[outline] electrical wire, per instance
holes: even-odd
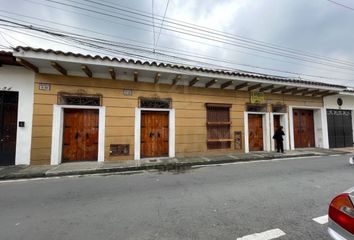
[[[161,27],[162,29],[174,32],[191,36],[205,39],[231,45],[265,53],[296,59],[304,61],[309,62],[308,58],[311,56],[301,56],[303,57],[296,56],[292,53],[284,53],[277,51],[270,51],[263,48],[265,47],[256,47],[245,44],[241,44],[223,40],[222,38],[218,37],[211,37],[210,34],[205,34],[201,36],[200,34],[192,32],[188,32],[180,28],[173,28],[173,29],[166,27]],[[130,19],[121,14],[119,16],[107,13],[108,12],[113,12],[106,9],[104,13],[96,10],[99,9],[104,10],[100,8],[91,9],[75,5],[65,3],[52,0],[44,0],[46,1],[66,6],[76,8],[82,10],[91,12],[109,17],[116,18],[127,21],[130,21],[139,24],[150,26],[153,26],[145,21],[139,21],[138,22],[139,18]],[[354,67],[354,64],[350,64],[343,62],[339,62],[332,59],[323,59],[320,61],[325,61],[329,64],[334,65],[334,64],[348,66]],[[84,6],[90,6],[86,4],[80,4]],[[70,2],[76,2],[71,0],[66,0]],[[111,8],[115,8],[114,6],[110,6]],[[87,1],[94,2],[94,1],[87,0]]]
[[[348,6],[338,2],[331,0],[327,0],[327,1],[337,5],[345,8],[350,10],[354,11],[354,8]]]
[[[100,46],[96,44],[92,44],[92,39],[90,44],[90,42],[85,42],[84,39],[77,38],[73,38],[69,36],[63,34],[53,33],[46,30],[37,29],[33,26],[29,26],[28,28],[35,31],[40,31],[40,32],[48,34],[53,35],[56,37],[69,37],[74,41],[78,42],[78,43],[92,47],[101,49],[108,50],[115,53],[117,52],[140,57],[148,58],[148,56],[144,55],[139,55],[121,51],[122,50],[118,50]],[[282,71],[282,72],[290,74],[301,75],[305,76],[312,77],[327,79],[335,79],[322,76],[303,74],[287,71]],[[208,63],[200,61],[196,61],[195,59],[185,58],[180,58],[180,59],[199,63],[211,65],[213,66],[224,67],[219,65],[213,64]],[[258,67],[258,68],[265,69],[271,71],[275,71],[280,72],[280,70],[276,69]],[[176,57],[171,55],[167,55],[163,53],[159,53],[160,55],[170,57]],[[343,79],[337,78],[337,80],[342,80],[340,81],[349,80],[347,79]],[[256,67],[257,69],[257,66],[253,66],[249,65],[249,67]],[[230,68],[234,70],[236,69],[232,68]],[[133,50],[137,50],[138,49],[133,49]],[[123,46],[118,46],[121,47]],[[191,56],[194,57],[196,56]]]

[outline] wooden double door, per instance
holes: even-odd
[[[300,148],[315,147],[314,121],[313,110],[294,109],[293,112],[294,137],[295,143],[295,148]]]
[[[0,91],[0,165],[15,165],[16,147],[17,124],[18,102],[18,92]]]
[[[63,151],[62,158],[63,162],[82,161],[97,161],[98,157],[98,141],[99,119],[99,110],[95,109],[64,109],[64,120],[63,143]]]
[[[141,114],[141,157],[145,158],[154,157],[167,157],[169,153],[168,151],[169,147],[169,112],[161,111],[142,111]]]
[[[252,151],[262,151],[264,150],[263,145],[263,115],[257,114],[249,114],[248,117],[249,146],[249,150]]]

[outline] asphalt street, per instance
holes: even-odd
[[[332,197],[354,185],[354,167],[348,165],[348,156],[291,159],[276,161],[265,161],[195,168],[181,172],[149,172],[127,175],[68,177],[50,179],[0,182],[0,240],[6,240],[77,239],[140,239],[239,239],[243,240],[264,239],[329,239],[326,230],[326,217],[328,205]],[[321,217],[318,223],[312,219]]]

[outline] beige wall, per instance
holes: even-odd
[[[106,107],[105,154],[105,160],[134,159],[134,132],[135,114],[134,110],[138,105],[138,97],[149,97],[172,98],[172,106],[176,112],[176,156],[195,155],[208,153],[212,154],[220,152],[232,152],[234,147],[232,143],[231,149],[212,151],[206,149],[206,114],[205,103],[221,103],[232,104],[231,113],[231,138],[234,131],[244,131],[244,115],[245,103],[249,101],[249,93],[242,91],[224,90],[216,89],[190,88],[181,86],[157,85],[146,83],[137,83],[129,81],[124,81],[78,77],[70,77],[55,75],[38,74],[35,79],[33,129],[31,159],[31,164],[50,164],[53,105],[57,103],[57,92],[102,94],[102,105]],[[316,98],[275,94],[265,94],[267,103],[279,103],[297,106],[323,106],[322,98]],[[123,157],[109,157],[109,144],[130,144],[130,155]],[[51,91],[46,91],[39,90],[39,82],[51,83]],[[123,89],[133,89],[133,96],[123,96]]]

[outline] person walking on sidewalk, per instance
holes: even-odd
[[[273,137],[273,138],[276,142],[277,153],[278,152],[284,153],[283,144],[283,137],[285,134],[283,130],[283,128],[284,127],[280,126],[279,127],[276,131]]]

